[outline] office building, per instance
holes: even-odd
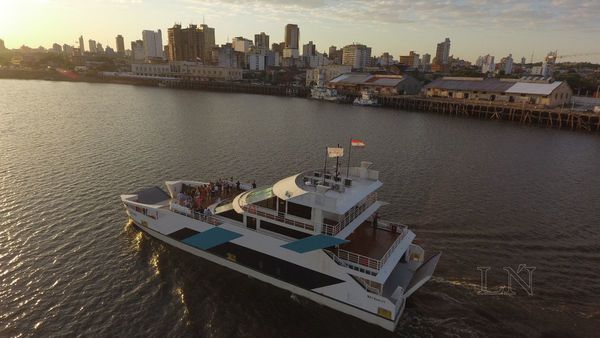
[[[117,55],[122,56],[126,55],[125,54],[124,39],[122,35],[117,35],[116,40]]]
[[[96,52],[96,50],[97,44],[95,40],[89,39],[88,42],[89,51],[91,54],[95,54]]]
[[[241,52],[244,53],[248,53],[253,45],[252,41],[248,39],[241,37],[236,37],[232,39],[232,45],[235,51]]]
[[[144,42],[141,40],[131,41],[131,56],[134,62],[135,61],[140,61],[145,60],[145,53]]]
[[[309,41],[309,43],[304,45],[303,44],[303,49],[302,56],[307,57],[316,55],[316,47],[313,42],[314,41]]]
[[[285,40],[284,38],[285,47],[283,51],[283,58],[299,58],[299,36],[300,34],[298,25],[294,24],[287,24],[285,27],[285,33],[284,31]]]
[[[54,43],[52,47],[52,52],[58,54],[60,54],[62,51],[62,47],[58,43]],[[2,46],[0,46],[0,49],[2,49]]]
[[[269,44],[269,35],[268,35],[263,32],[259,33],[261,34],[255,34],[254,41],[254,46],[259,49],[268,50],[269,50],[270,45]]]
[[[505,72],[503,73],[507,75],[508,75],[512,74],[513,68],[513,61],[512,54],[509,54],[508,56],[501,59],[500,64],[500,70]]]
[[[202,61],[207,64],[211,62],[212,56],[212,50],[215,46],[214,29],[203,24],[199,29],[197,25],[191,24],[186,28],[182,28],[181,24],[175,24],[173,27],[168,29],[168,59],[171,61]]]
[[[80,36],[79,39],[79,46],[80,54],[83,55],[85,51],[84,45],[84,41],[83,36]]]
[[[361,69],[366,67],[370,65],[371,53],[371,48],[361,44],[354,44],[343,47],[342,52],[342,64],[350,66],[354,69]]]
[[[436,58],[436,64],[439,65],[447,65],[450,53],[450,47],[451,43],[449,38],[447,38],[442,42],[437,44],[436,53],[435,60]]]
[[[488,55],[482,57],[481,64],[481,73],[485,74],[488,73],[493,73],[495,70],[494,56],[492,56],[488,54]]]
[[[158,31],[144,30],[142,32],[142,39],[144,46],[144,55],[146,60],[151,60],[164,59],[163,54],[162,33],[160,29],[156,30]]]
[[[324,66],[320,66],[309,69],[306,70],[306,86],[312,86],[316,85],[321,87],[323,86],[332,79],[342,74],[351,72],[352,68],[351,66],[343,65],[328,65]]]
[[[399,58],[399,63],[402,65],[412,68],[418,68],[419,64],[419,54],[418,54],[413,51],[409,51],[409,55],[401,56]]]
[[[96,46],[96,53],[101,54],[105,53],[104,52],[104,49],[101,43],[97,43]]]

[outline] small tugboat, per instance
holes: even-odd
[[[380,105],[377,100],[378,99],[373,98],[373,94],[372,92],[367,90],[363,90],[362,92],[361,90],[361,97],[357,97],[354,101],[353,103],[354,105],[367,106],[371,106],[376,107],[380,106]]]
[[[346,175],[339,174],[338,168],[306,171],[283,179],[271,185],[257,188],[255,184],[247,185],[231,180],[219,180],[215,183],[179,180],[166,182],[167,192],[156,186],[121,196],[127,215],[139,229],[161,241],[194,255],[286,290],[347,314],[394,331],[405,306],[406,299],[431,278],[440,256],[439,253],[426,259],[424,249],[412,242],[416,235],[405,225],[379,219],[378,209],[387,203],[378,200],[377,192],[382,186],[378,171],[371,169],[371,162],[362,162],[360,167],[348,167]],[[352,140],[352,146],[364,146],[363,142]]]

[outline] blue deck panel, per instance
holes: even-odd
[[[221,228],[216,227],[189,237],[183,240],[184,243],[193,246],[202,250],[206,250],[219,245],[225,243],[242,236],[241,234]]]
[[[282,245],[281,247],[300,253],[310,252],[311,251],[325,248],[344,243],[349,241],[342,239],[322,234],[308,237],[299,240]]]

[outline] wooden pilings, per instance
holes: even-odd
[[[591,131],[600,131],[600,114],[587,112],[565,111],[559,109],[534,107],[530,105],[506,104],[487,102],[465,101],[459,101],[411,96],[380,96],[376,98],[382,106],[399,109],[439,113],[454,116],[460,116],[475,117],[483,119],[513,121],[525,124],[535,124],[552,128]]]

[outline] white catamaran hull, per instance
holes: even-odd
[[[269,276],[231,261],[207,252],[184,244],[138,223],[153,221],[141,215],[136,216],[137,219],[145,218],[147,221],[136,221],[130,214],[130,218],[138,228],[153,237],[161,241],[191,254],[257,279],[306,298],[318,303],[368,322],[382,327],[390,331],[394,330],[403,312],[405,305],[405,299],[402,300],[402,304],[396,316],[395,320],[390,320],[368,312],[357,307],[336,300],[313,291],[304,289]]]

